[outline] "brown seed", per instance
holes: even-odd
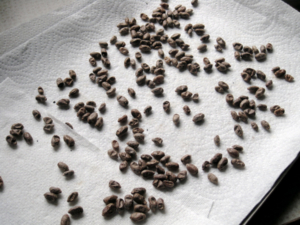
[[[125,152],[128,154],[133,158],[137,157],[136,156],[136,152],[134,148],[128,146],[125,148]]]
[[[94,113],[91,113],[87,119],[87,122],[92,125],[94,125],[96,122],[98,118],[98,114],[96,112],[92,112]]]
[[[116,211],[116,205],[112,203],[109,203],[102,211],[102,216],[107,217],[112,216]]]
[[[153,178],[153,177],[155,173],[154,171],[150,170],[143,170],[141,173],[141,175],[145,178]]]
[[[222,154],[220,153],[215,154],[214,156],[210,161],[211,164],[217,165],[222,158]]]
[[[262,127],[266,130],[269,131],[270,130],[270,126],[268,122],[264,120],[262,120],[261,123]]]
[[[103,118],[101,117],[99,117],[96,122],[94,126],[97,128],[101,128],[103,125]]]
[[[133,208],[133,196],[131,195],[126,195],[124,198],[124,203],[125,209],[130,210]]]
[[[61,218],[61,222],[60,225],[70,225],[71,223],[70,218],[68,214],[67,214],[63,215],[63,217]]]
[[[107,205],[111,203],[114,203],[112,204],[116,203],[116,201],[118,197],[119,196],[113,195],[109,196],[108,196],[103,199],[103,202]]]
[[[130,219],[134,222],[141,222],[145,220],[146,219],[146,215],[143,213],[139,212],[135,212],[131,214]]]
[[[106,42],[99,42],[100,47],[103,48],[107,48],[108,47],[108,43]]]
[[[210,163],[207,161],[205,161],[202,165],[202,170],[206,171],[207,170],[210,168]]]
[[[187,178],[187,171],[183,170],[185,171],[180,171],[177,175],[178,180],[183,181]]]
[[[44,131],[48,132],[52,132],[54,129],[54,124],[47,124],[43,127]]]
[[[148,199],[150,208],[152,211],[152,212],[156,212],[157,206],[157,202],[155,197],[154,196],[150,196]]]
[[[178,125],[180,121],[180,116],[178,114],[174,114],[173,117],[173,123],[176,125]]]
[[[151,47],[150,47],[147,45],[140,45],[139,48],[141,52],[146,53],[151,51]]]
[[[70,101],[69,99],[59,99],[61,100],[57,101],[56,105],[60,106],[61,107],[67,107],[69,105]]]
[[[239,137],[243,137],[243,131],[240,125],[235,125],[234,128],[234,130],[237,136],[238,135]]]
[[[169,155],[166,155],[160,159],[160,162],[163,164],[165,164],[169,161],[170,157]]]
[[[121,214],[123,213],[125,206],[124,200],[122,198],[118,198],[116,201],[116,208],[118,213]]]
[[[126,107],[128,105],[128,101],[124,96],[118,95],[117,98],[117,100],[121,106]]]
[[[56,83],[59,88],[63,88],[64,86],[64,82],[61,78],[57,78]]]
[[[274,115],[277,116],[282,116],[285,112],[286,111],[282,108],[278,108],[280,109],[276,109],[274,112]]]
[[[129,124],[132,128],[134,126],[138,126],[139,124],[139,120],[137,118],[133,118],[130,122],[129,120]]]
[[[117,40],[117,37],[116,36],[112,36],[111,40],[110,38],[110,43],[113,44],[115,44]]]
[[[216,86],[215,89],[217,92],[223,94],[224,93],[224,89],[221,87],[220,86]]]
[[[127,68],[130,66],[130,58],[128,57],[126,57],[124,61],[124,67]]]
[[[146,76],[145,75],[141,75],[143,76],[139,76],[136,80],[136,83],[141,86],[142,84],[143,86],[146,82]]]
[[[56,165],[58,165],[59,169],[63,171],[63,172],[68,171],[69,171],[69,169],[68,165],[63,162],[60,162]]]
[[[241,111],[243,112],[239,112],[238,115],[240,120],[246,123],[248,122],[248,118],[245,112]]]
[[[162,95],[164,91],[164,89],[160,87],[156,88],[155,88],[151,90],[152,93],[157,96],[160,95]]]
[[[219,162],[217,166],[217,168],[221,171],[225,169],[228,163],[228,159],[225,157],[223,157]]]
[[[165,101],[164,103],[163,101],[163,108],[165,112],[169,112],[170,108],[170,102],[169,101]]]
[[[181,162],[184,164],[190,163],[191,161],[191,155],[187,154],[188,155],[184,155],[181,159]]]
[[[123,126],[117,130],[116,134],[119,138],[120,137],[126,134],[128,130],[128,126]]]
[[[23,133],[23,137],[27,144],[31,144],[33,141],[33,139],[31,135],[29,134],[31,133],[25,132]]]
[[[194,123],[198,123],[203,121],[205,116],[203,113],[199,113],[197,114],[193,117],[193,121]]]
[[[119,50],[121,54],[126,55],[129,53],[128,49],[124,47],[120,47]]]
[[[110,88],[110,89],[106,91],[107,96],[114,96],[116,92],[116,88],[114,87],[115,88]]]
[[[151,113],[152,109],[152,107],[150,106],[146,106],[144,110],[144,114],[146,114],[147,115]]]
[[[265,90],[264,88],[260,88],[256,91],[255,96],[257,98],[262,98],[264,96]]]
[[[135,109],[133,109],[132,108],[131,113],[134,118],[141,119],[142,117],[142,115],[139,110]]]
[[[89,60],[89,61],[91,65],[91,66],[96,67],[97,66],[97,62],[96,62],[95,58],[91,57]]]
[[[61,193],[62,193],[61,189],[57,187],[50,187],[49,190],[50,192],[57,195]]]
[[[42,87],[38,87],[38,93],[41,95],[45,94],[44,93],[44,91]]]
[[[146,154],[142,154],[144,155],[141,155],[141,159],[143,159],[145,161],[151,161],[152,159],[151,155]]]
[[[180,85],[182,86],[177,87],[175,91],[176,92],[178,93],[176,94],[180,94],[187,91],[188,89],[189,88],[185,85]]]
[[[67,202],[73,202],[77,199],[78,195],[78,192],[74,192],[70,194],[67,199]]]
[[[169,162],[164,165],[170,170],[178,170],[179,168],[179,164],[175,162]]]
[[[65,142],[69,147],[73,147],[75,144],[75,140],[71,137],[68,135],[64,135],[63,138]]]
[[[122,161],[124,162],[121,162],[119,166],[119,170],[123,172],[123,171],[127,170],[128,166],[128,162],[126,161]]]
[[[135,195],[133,194],[137,193],[141,195],[144,195],[146,193],[146,189],[142,187],[137,187],[139,188],[134,188],[131,192],[131,194]]]
[[[244,162],[243,162],[239,159],[232,159],[231,162],[232,165],[237,168],[244,168],[245,166]]]
[[[288,74],[284,74],[286,75],[284,77],[286,81],[291,82],[294,80],[294,77]]]
[[[101,60],[101,54],[98,52],[92,52],[91,51],[90,56],[96,60]],[[76,78],[76,73],[75,76]]]
[[[104,103],[102,103],[99,108],[98,110],[102,113],[104,112],[106,108],[106,104]]]
[[[251,122],[251,127],[256,131],[258,131],[258,126],[255,122]]]
[[[242,51],[243,47],[244,46],[240,43],[235,42],[234,44],[233,42],[233,46],[236,51]]]
[[[273,114],[275,111],[276,110],[280,109],[280,106],[279,105],[275,105],[271,107],[270,106],[270,110]]]
[[[183,108],[183,110],[186,114],[190,114],[190,109],[186,104]]]
[[[160,146],[161,144],[162,146],[163,141],[164,140],[158,137],[155,138],[152,139],[152,140],[155,144]]]
[[[47,100],[46,96],[42,95],[38,95],[37,94],[36,99],[39,103],[45,103]]]
[[[229,88],[228,84],[222,81],[219,81],[218,84],[224,91],[227,91]]]
[[[11,131],[10,129],[10,134],[15,136],[19,136],[23,134],[23,130],[17,129],[12,129]]]
[[[116,160],[117,158],[118,160],[118,154],[116,150],[112,149],[110,149],[109,151],[108,149],[108,154],[110,157],[111,158]]]
[[[55,202],[57,200],[58,196],[55,194],[50,192],[46,192],[44,195],[44,196],[47,200],[51,202]]]
[[[158,198],[157,201],[157,208],[160,210],[164,210],[165,206],[164,204],[164,200],[162,198]]]
[[[128,141],[126,144],[131,147],[135,149],[137,149],[139,145],[140,144],[136,141]]]
[[[77,97],[79,93],[79,89],[75,88],[73,89],[69,92],[69,96],[72,97]]]
[[[70,170],[65,172],[64,171],[63,176],[70,177],[74,175],[74,171],[72,170]]]
[[[281,78],[285,76],[286,72],[287,71],[283,69],[279,69],[281,70],[278,70],[274,73],[277,78]]]
[[[144,196],[138,193],[134,193],[136,194],[133,194],[133,199],[136,203],[143,204],[145,200]]]
[[[136,212],[147,213],[150,209],[146,206],[148,205],[138,204],[134,206],[134,212]]]
[[[143,133],[145,131],[141,128],[137,127],[132,129],[133,134],[139,133]]]
[[[77,111],[82,108],[84,109],[83,106],[84,108],[84,103],[82,102],[77,103],[74,107],[75,111]]]
[[[191,164],[186,164],[187,169],[192,175],[196,176],[198,173],[198,169],[195,165]]]
[[[212,173],[208,173],[208,180],[212,183],[216,185],[218,184],[218,178]]]
[[[237,158],[239,157],[239,151],[235,150],[237,149],[231,148],[227,148],[227,150],[228,154],[232,157]]]
[[[124,123],[127,122],[127,117],[128,119],[127,115],[124,115],[118,119],[119,124],[120,123]]]
[[[36,119],[40,119],[41,117],[41,115],[39,111],[37,110],[33,110],[32,113],[35,118]]]
[[[215,145],[220,146],[220,139],[219,135],[217,135],[214,137],[214,141]]]
[[[135,133],[134,136],[135,140],[139,142],[143,142],[145,137],[145,135],[141,133]]]
[[[118,190],[122,187],[121,186],[117,181],[111,180],[109,182],[109,186],[111,189]]]

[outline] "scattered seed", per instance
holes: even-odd
[[[216,185],[218,184],[218,178],[212,173],[208,173],[208,180],[212,183]]]
[[[196,176],[198,173],[198,169],[195,165],[191,164],[186,164],[187,169],[192,175]]]
[[[146,215],[143,213],[139,212],[135,212],[131,214],[130,219],[134,222],[141,222],[145,220],[146,219]]]
[[[266,130],[269,131],[270,130],[270,126],[268,122],[264,120],[262,120],[261,123],[262,127]]]
[[[65,172],[64,171],[63,176],[70,177],[74,175],[74,171],[72,170],[70,170]]]
[[[215,145],[220,146],[220,139],[219,135],[217,135],[214,137],[214,141]]]
[[[258,131],[258,126],[255,122],[251,122],[251,127],[256,131]]]
[[[202,165],[202,170],[206,171],[207,170],[210,168],[210,163],[207,161],[205,161]]]
[[[235,125],[234,128],[234,130],[237,136],[238,135],[239,137],[243,137],[243,131],[240,125]]]
[[[193,122],[195,123],[202,122],[204,119],[205,115],[203,113],[200,113],[196,114],[193,118]]]
[[[77,199],[78,195],[78,192],[74,192],[70,194],[67,199],[67,202],[73,202]]]
[[[69,171],[69,168],[67,164],[63,162],[60,162],[56,165],[58,165],[59,169],[63,171],[63,172],[68,171]]]
[[[47,200],[51,202],[55,202],[57,200],[58,196],[57,195],[50,192],[46,192],[44,195],[44,196]]]
[[[70,101],[69,99],[59,99],[61,100],[57,101],[56,105],[58,105],[60,107],[67,107],[69,105]]]
[[[45,103],[47,100],[46,96],[42,95],[38,95],[37,94],[36,99],[39,103]]]
[[[121,137],[125,135],[126,133],[127,135],[128,127],[129,126],[123,126],[117,130],[116,135],[119,137]]]
[[[52,132],[54,129],[54,124],[47,124],[43,127],[44,131],[51,133],[49,132]]]
[[[221,171],[225,169],[228,163],[228,159],[225,157],[223,157],[219,162],[217,165],[217,168]]]
[[[23,133],[23,137],[27,144],[31,144],[33,141],[33,139],[31,135],[29,134],[31,133],[25,132]]]
[[[114,203],[112,204],[116,203],[116,201],[118,197],[119,196],[113,195],[109,196],[108,196],[103,199],[103,202],[107,205],[111,203]]]
[[[61,218],[61,222],[60,225],[70,225],[71,223],[70,218],[68,214],[67,214],[63,215],[63,217]]]
[[[139,110],[135,109],[133,109],[132,108],[131,113],[134,118],[141,119],[142,117],[142,115]]]
[[[75,144],[75,140],[71,137],[68,135],[64,135],[63,138],[65,142],[69,147],[73,147]]]
[[[152,107],[150,106],[146,106],[144,110],[144,114],[148,114],[147,115],[151,113],[152,109]]]
[[[111,189],[118,190],[122,187],[121,186],[117,181],[111,180],[109,182],[109,186]]]
[[[134,136],[135,140],[139,142],[143,142],[145,137],[145,135],[141,133],[135,133]]]
[[[232,165],[237,168],[244,168],[245,166],[244,162],[239,159],[232,159],[231,162]]]
[[[118,95],[117,98],[117,100],[121,106],[126,107],[128,105],[128,101],[124,96]]]
[[[43,120],[45,123],[46,124],[52,124],[53,122],[53,120],[49,117],[44,117]]]

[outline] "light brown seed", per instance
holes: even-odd
[[[195,165],[191,164],[186,164],[187,169],[190,173],[192,175],[196,176],[198,173],[198,169]]]
[[[173,117],[173,123],[176,125],[178,125],[180,121],[180,117],[179,114],[174,114]]]
[[[29,132],[24,132],[23,135],[23,137],[27,144],[32,144],[33,140],[33,139]]]
[[[244,162],[239,159],[232,159],[231,162],[232,165],[237,168],[244,168],[245,166]]]
[[[183,170],[185,171],[180,171],[177,175],[177,179],[180,181],[184,181],[187,177],[187,171]]]
[[[73,192],[68,196],[67,201],[68,202],[74,202],[78,197],[78,192]]]
[[[60,162],[57,164],[60,170],[64,172],[67,171],[69,171],[69,168],[67,164],[63,162]]]
[[[208,180],[212,183],[216,185],[218,184],[218,178],[212,173],[208,173],[207,177],[208,175]]]
[[[117,160],[118,158],[118,154],[116,150],[112,149],[110,149],[109,151],[108,149],[108,154],[110,158]]]

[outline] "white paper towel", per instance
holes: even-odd
[[[119,37],[116,25],[126,17],[136,17],[139,24],[143,24],[138,16],[142,12],[151,15],[152,10],[159,5],[159,1],[88,1],[82,9],[30,39],[13,50],[4,54],[0,59],[0,69],[1,81],[8,77],[18,84],[13,84],[8,81],[1,85],[1,93],[7,100],[1,104],[1,113],[6,111],[1,131],[3,151],[10,156],[1,157],[0,171],[6,185],[0,196],[5,199],[0,204],[3,208],[0,218],[9,221],[15,203],[11,202],[11,209],[3,204],[12,199],[18,203],[18,216],[14,216],[13,224],[23,221],[27,224],[43,221],[46,225],[56,223],[67,210],[66,196],[75,188],[82,197],[79,202],[85,209],[85,216],[77,220],[76,224],[92,224],[102,222],[101,210],[104,206],[101,199],[112,193],[108,187],[108,180],[112,178],[118,180],[124,188],[120,197],[130,192],[133,187],[145,186],[150,194],[164,198],[166,202],[166,213],[153,215],[146,222],[165,223],[178,223],[186,221],[190,224],[238,224],[261,199],[281,173],[295,157],[298,151],[299,122],[295,120],[300,111],[296,99],[299,90],[296,86],[299,68],[296,62],[300,48],[299,43],[299,15],[279,1],[252,1],[248,3],[241,1],[201,1],[190,20],[180,20],[181,29],[168,29],[168,35],[178,32],[182,33],[182,39],[191,46],[189,53],[194,55],[195,60],[203,67],[202,58],[206,56],[212,61],[223,56],[232,66],[230,71],[225,75],[215,70],[210,75],[201,70],[197,77],[165,65],[166,73],[165,82],[162,86],[166,92],[162,98],[155,98],[148,87],[138,87],[135,81],[134,69],[124,69],[123,63],[125,56],[120,55],[114,46],[109,46],[108,53],[112,66],[109,74],[117,78],[117,93],[126,96],[129,101],[129,109],[121,108],[115,98],[107,98],[104,90],[91,83],[88,76],[92,69],[88,62],[89,52],[99,50],[98,41],[108,41],[112,35],[117,35],[119,40],[125,41],[132,57],[137,50],[129,46],[130,37]],[[146,181],[133,174],[130,170],[122,175],[118,170],[118,163],[108,158],[107,152],[118,128],[117,118],[126,113],[131,119],[130,109],[136,108],[142,111],[146,105],[153,105],[153,115],[143,118],[140,126],[145,129],[146,138],[145,143],[140,146],[139,155],[161,149],[172,156],[173,161],[180,162],[180,157],[187,153],[192,155],[194,164],[200,168],[203,161],[211,158],[215,153],[220,152],[230,159],[225,149],[235,144],[242,144],[245,149],[240,157],[246,164],[246,169],[241,171],[235,169],[230,165],[225,172],[220,172],[215,169],[210,170],[218,176],[220,184],[215,186],[208,182],[206,173],[201,171],[198,178],[190,176],[184,185],[179,185],[172,191],[162,192],[154,189],[150,181]],[[225,96],[215,92],[214,87],[220,79],[229,84],[231,93],[235,96],[246,95],[254,99],[247,91],[248,86],[240,77],[240,72],[247,67],[262,70],[275,83],[272,91],[266,91],[266,98],[255,102],[270,105],[280,104],[286,111],[285,117],[277,118],[269,112],[257,111],[256,122],[266,119],[271,124],[271,133],[264,131],[261,127],[258,133],[254,132],[249,124],[241,124],[245,136],[243,141],[233,133],[234,123],[230,115],[231,108],[225,102]],[[80,143],[84,146],[71,152],[66,148],[59,152],[67,155],[57,156],[51,147],[49,134],[44,136],[41,123],[34,122],[31,112],[34,108],[41,108],[34,98],[38,86],[43,86],[48,100],[47,105],[42,108],[57,119],[57,131],[63,133],[70,130],[64,126],[59,127],[59,121],[72,123]],[[48,143],[42,146],[35,144],[27,149],[26,143],[20,143],[19,149],[13,150],[6,144],[4,138],[9,131],[9,127],[17,118],[21,119],[20,113],[28,122],[28,128],[33,123],[39,127],[33,135]],[[97,130],[78,120],[76,113],[72,108],[77,101],[95,100],[99,106],[104,101],[107,105],[107,111],[103,114],[104,126],[101,130]],[[231,44],[236,41],[252,46],[259,46],[271,42],[274,46],[274,52],[269,54],[266,62],[238,62],[234,59]],[[52,102],[68,96],[69,88],[59,91],[55,84],[56,77],[67,77],[69,69],[76,70],[78,78],[73,86],[80,89],[81,94],[79,98],[71,100],[71,110],[60,110]],[[182,29],[188,23],[204,23],[211,40],[206,53],[198,53],[196,47],[200,44],[199,37],[195,34],[191,39]],[[27,174],[35,181],[33,186],[20,182],[27,191],[26,197],[38,201],[20,200],[22,193],[14,191],[8,199],[9,184],[17,186],[14,176],[28,179],[20,167],[30,169],[33,162],[40,164],[37,177],[33,171]],[[45,202],[42,195],[52,185],[65,187],[64,197],[55,208]],[[76,178],[65,183],[55,165],[62,158],[72,157],[69,164],[76,171]],[[187,83],[190,91],[200,93],[200,103],[184,102],[174,91],[176,87]],[[282,67],[295,77],[296,82],[290,83],[276,79],[270,70],[277,65]],[[217,36],[223,37],[228,45],[224,53],[217,53],[213,46]],[[124,217],[116,216],[105,223],[131,223],[128,212]],[[205,122],[200,126],[194,124],[191,117],[199,112],[205,113]],[[143,55],[143,61],[153,66],[158,58],[156,50],[149,55]],[[14,86],[19,90],[23,90],[30,96],[27,100],[11,94]],[[160,149],[152,144],[151,139],[158,136],[164,139],[164,145]],[[39,209],[44,207],[41,214],[28,216],[27,206]],[[162,108],[162,103],[165,99],[171,102],[171,112],[167,115]],[[180,127],[173,126],[172,117],[176,112],[181,116]],[[171,1],[170,6],[171,10],[179,3],[191,8],[190,1]],[[213,137],[217,134],[221,136],[221,144],[219,148],[214,146]],[[24,153],[23,151],[39,152],[43,147],[49,156]],[[135,89],[137,96],[134,100],[127,93],[128,86]],[[186,103],[192,110],[190,117],[184,114],[182,108]],[[16,159],[24,164],[10,168],[4,165],[14,163]],[[127,141],[133,139],[132,133],[120,144],[123,150]],[[261,80],[254,80],[253,85],[265,86]],[[167,44],[162,46],[166,54],[170,49]],[[15,105],[6,103],[13,98]],[[47,184],[40,177],[50,179]],[[48,161],[55,157],[54,163]],[[180,163],[181,170],[186,168]],[[162,27],[156,24],[156,29]],[[147,74],[150,79],[154,76]]]

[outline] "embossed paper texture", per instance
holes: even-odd
[[[85,208],[83,217],[72,220],[72,224],[118,223],[131,224],[128,211],[123,216],[117,215],[107,220],[100,215],[104,205],[102,198],[115,193],[108,188],[109,179],[117,180],[122,186],[121,192],[116,194],[122,198],[134,188],[142,186],[147,189],[147,196],[161,197],[165,200],[166,212],[149,213],[146,223],[238,224],[262,198],[272,186],[279,175],[297,155],[299,143],[299,123],[297,119],[299,112],[297,80],[299,49],[299,14],[280,1],[200,1],[199,7],[193,8],[188,1],[169,1],[171,10],[180,3],[195,11],[189,20],[180,19],[181,28],[168,29],[165,33],[169,35],[180,32],[184,41],[192,47],[187,51],[203,67],[202,57],[207,57],[212,61],[223,56],[232,66],[227,74],[220,73],[214,68],[212,73],[208,74],[201,69],[196,77],[187,71],[181,72],[164,64],[166,71],[163,97],[155,97],[147,86],[138,86],[135,81],[135,71],[131,68],[125,69],[123,63],[125,56],[121,55],[115,47],[109,44],[108,57],[111,62],[110,76],[115,76],[117,93],[129,99],[129,109],[122,108],[114,98],[108,98],[103,88],[91,82],[88,75],[93,70],[88,61],[90,51],[100,51],[98,41],[108,41],[114,35],[126,43],[131,59],[138,49],[130,46],[130,36],[121,37],[116,26],[126,17],[135,17],[139,25],[144,24],[139,17],[142,11],[150,16],[161,1],[87,1],[79,10],[75,6],[63,20],[41,30],[40,34],[31,36],[26,42],[21,41],[0,57],[1,97],[1,140],[0,174],[6,184],[0,194],[0,221],[5,224],[32,224],[36,223],[51,224],[59,223],[61,217],[70,207],[66,200],[71,191],[79,191],[79,200],[77,204]],[[153,113],[146,117],[144,113],[140,125],[145,131],[145,142],[139,146],[138,156],[160,149],[171,156],[171,160],[180,163],[180,170],[186,169],[179,159],[186,154],[192,154],[192,163],[200,168],[198,177],[189,176],[184,184],[179,183],[173,190],[161,191],[154,188],[151,181],[137,176],[129,169],[126,173],[121,173],[118,168],[120,161],[111,160],[106,153],[111,147],[111,140],[118,139],[114,133],[120,126],[116,120],[124,114],[131,118],[130,110],[135,108],[141,111],[148,105],[152,105]],[[257,110],[255,121],[259,126],[259,132],[253,131],[250,124],[240,123],[244,131],[244,139],[239,138],[233,131],[234,122],[230,114],[231,109],[225,101],[225,94],[216,93],[214,88],[221,79],[230,86],[229,92],[235,96],[246,95],[255,100],[256,104],[279,105],[285,109],[285,117],[276,117],[268,110],[264,112]],[[219,178],[219,185],[212,185],[207,178],[207,174],[201,170],[201,164],[219,152],[231,160],[226,149],[236,144],[244,146],[244,151],[239,156],[247,164],[244,170],[234,169],[231,164],[223,173],[214,168],[209,170]],[[264,100],[258,100],[246,90],[248,86],[239,75],[247,66],[262,71],[275,83],[272,90],[266,89]],[[73,107],[77,102],[92,100],[99,105],[105,101],[108,110],[103,114],[104,126],[99,130],[79,120]],[[252,46],[273,43],[274,51],[268,55],[266,62],[248,61],[237,62],[233,56],[233,41]],[[55,151],[50,144],[52,135],[43,132],[43,121],[36,121],[31,114],[32,109],[41,109],[42,116],[47,115],[54,118],[55,131],[61,138],[65,134],[74,135],[77,147],[72,151],[62,142],[60,148]],[[60,110],[54,102],[67,97],[71,88],[58,89],[55,82],[58,77],[66,78],[70,69],[75,70],[78,76],[72,88],[80,88],[80,97],[70,99],[70,110]],[[31,147],[19,140],[17,149],[10,148],[5,140],[11,124],[22,121],[35,140]],[[203,23],[207,34],[211,36],[207,52],[199,53],[197,48],[201,43],[195,32],[191,38],[182,29],[189,23]],[[176,86],[187,84],[191,93],[199,93],[200,102],[185,101],[174,92]],[[43,196],[50,186],[59,186],[63,192],[56,205],[47,203]],[[270,70],[275,66],[279,66],[295,77],[295,82],[289,83],[274,76]],[[58,161],[65,161],[75,172],[75,178],[66,181],[57,166]],[[38,86],[42,86],[48,99],[46,105],[39,105],[35,99]],[[222,54],[215,51],[214,46],[216,37],[222,37],[228,44]],[[152,67],[159,58],[156,50],[152,50],[151,54],[144,55],[142,60]],[[196,126],[192,120],[193,116],[200,112],[205,114],[205,122]],[[133,140],[131,129],[126,139],[118,141],[123,152],[127,141]],[[150,139],[155,137],[160,137],[164,140],[162,148],[155,146]],[[171,119],[175,113],[180,114],[180,125],[175,127]],[[269,121],[271,128],[269,133],[260,126],[261,120]],[[170,113],[163,112],[162,103],[167,100],[171,103]],[[214,145],[213,137],[218,134],[222,140],[219,148]],[[131,98],[126,91],[129,86],[136,91],[136,98]],[[191,115],[185,115],[182,108],[185,104],[191,108]],[[263,87],[265,83],[257,79],[251,84]],[[163,49],[166,56],[171,48],[165,43]],[[70,122],[74,127],[74,131],[65,126],[64,122]],[[153,79],[153,74],[146,74],[148,79]],[[156,30],[162,27],[156,23]]]

